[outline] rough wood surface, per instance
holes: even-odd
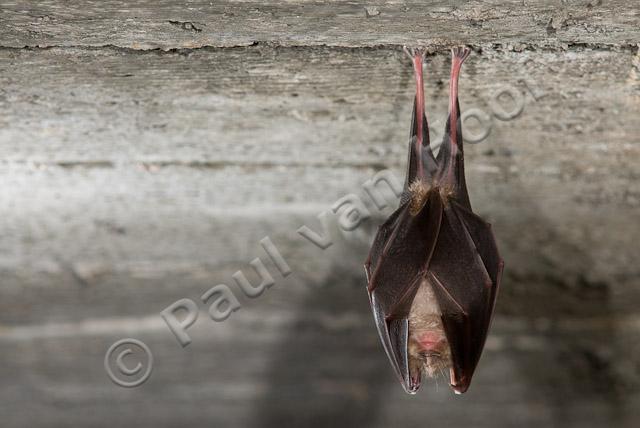
[[[164,274],[173,266],[215,264],[223,261],[246,260],[249,252],[234,251],[276,229],[295,235],[295,230],[347,193],[362,193],[362,184],[381,168],[390,168],[401,181],[411,95],[410,70],[401,53],[394,49],[354,50],[350,49],[249,47],[227,50],[198,50],[187,54],[83,49],[7,50],[0,53],[4,93],[0,147],[4,196],[9,202],[0,221],[4,226],[1,263],[8,271],[23,269],[27,278],[37,265],[57,272],[61,261],[116,272],[133,263],[151,263]],[[504,87],[513,87],[523,96],[523,113],[508,122],[492,118],[488,140],[467,147],[468,179],[474,206],[495,223],[514,284],[505,290],[533,290],[526,284],[538,282],[560,285],[579,295],[585,286],[610,291],[619,301],[619,311],[633,312],[637,269],[639,230],[628,225],[637,224],[640,199],[637,164],[639,147],[632,137],[640,133],[635,51],[596,51],[587,48],[559,56],[555,53],[478,52],[469,60],[461,80],[463,109],[478,108],[492,116],[492,95]],[[447,57],[439,54],[429,57],[427,91],[433,127],[439,131],[446,103]],[[219,234],[217,240],[198,239],[210,233]],[[538,296],[546,301],[547,289]]]
[[[35,2],[4,2],[2,6],[2,26],[0,30],[0,44],[13,47],[36,46],[99,46],[110,45],[140,49],[159,49],[242,46],[265,42],[287,45],[367,46],[423,43],[436,45],[498,43],[520,46],[536,45],[559,47],[575,44],[635,44],[639,41],[638,7],[622,0],[610,1],[589,0],[549,1],[496,0],[482,1],[423,2],[418,0],[361,2],[295,0],[291,1],[197,1],[144,0],[133,3],[113,0],[81,2],[66,2],[46,0]]]
[[[640,321],[636,312],[640,296],[640,208],[639,159],[640,72],[638,7],[621,1],[355,2],[271,1],[144,1],[134,2],[13,1],[0,4],[0,390],[1,427],[219,426],[399,426],[636,427],[640,420]],[[488,139],[466,148],[467,175],[474,208],[493,223],[507,267],[495,325],[469,395],[453,397],[443,383],[416,398],[404,396],[387,363],[370,319],[361,265],[374,229],[391,207],[378,211],[361,184],[387,167],[401,181],[413,88],[410,65],[399,47],[403,44],[431,46],[426,69],[427,108],[435,137],[443,125],[449,71],[448,46],[466,43],[475,50],[461,74],[461,110],[477,109],[487,116]],[[294,271],[258,299],[240,298],[243,308],[222,324],[208,320],[204,303],[189,347],[182,350],[158,314],[177,298],[197,299],[214,284],[226,283],[241,297],[230,276],[240,268],[256,281],[248,262],[266,255],[257,242],[269,235]],[[149,383],[127,391],[110,383],[103,368],[104,352],[116,339],[129,336],[145,340],[155,355],[157,365]],[[321,231],[318,214],[348,193],[360,196],[372,217],[354,232],[341,232],[335,215],[329,216],[334,245],[323,251],[295,233],[302,224]],[[494,114],[496,106],[509,110],[514,102],[494,94],[511,87],[524,103],[520,115],[503,121]],[[466,136],[484,129],[472,120],[464,124]]]

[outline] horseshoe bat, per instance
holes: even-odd
[[[436,156],[429,140],[428,124],[424,109],[423,64],[425,54],[420,51],[410,51],[405,48],[413,63],[416,85],[405,185],[398,208],[378,229],[365,266],[369,297],[377,329],[389,360],[407,393],[415,394],[420,386],[422,376],[433,377],[448,370],[451,388],[459,395],[467,390],[482,351],[491,321],[504,264],[499,254],[490,224],[473,213],[465,183],[463,143],[458,95],[458,80],[461,67],[470,52],[467,48],[452,48],[448,118],[443,139]]]

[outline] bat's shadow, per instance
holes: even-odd
[[[560,427],[621,426],[628,420],[626,395],[629,386],[615,359],[622,353],[609,284],[590,275],[590,267],[595,265],[595,255],[570,236],[569,230],[544,213],[524,186],[512,181],[503,190],[503,201],[493,200],[499,192],[484,197],[491,200],[494,212],[506,214],[487,219],[494,224],[500,250],[507,264],[497,304],[496,321],[470,391],[459,400],[420,396],[410,400],[397,401],[395,391],[401,393],[401,387],[393,376],[372,321],[362,268],[347,267],[348,263],[338,263],[323,287],[309,293],[296,309],[296,319],[281,341],[275,345],[266,377],[266,390],[253,405],[254,427],[294,426],[317,427],[323,426],[356,427],[386,426],[392,420],[394,426],[514,426],[523,427],[556,426]],[[369,247],[361,242],[344,252],[347,259],[364,261]],[[383,218],[378,218],[362,227],[372,237]],[[480,196],[469,182],[471,199]],[[404,100],[399,98],[392,108],[397,111]],[[318,317],[333,321],[321,323]]]
[[[293,426],[298,427],[323,427],[330,426],[361,427],[370,426],[375,419],[382,393],[389,386],[390,374],[388,364],[382,352],[371,316],[364,284],[364,276],[337,268],[327,279],[327,283],[307,297],[296,310],[296,319],[285,336],[270,356],[272,362],[266,378],[267,389],[256,404],[254,426],[261,427]]]
[[[552,223],[536,206],[531,206],[522,224],[504,224],[496,233],[513,233],[524,226],[537,233],[526,235],[533,241],[527,245],[539,251],[501,245],[507,264],[492,335],[503,343],[499,348],[487,346],[470,393],[461,399],[480,405],[493,414],[492,426],[511,426],[510,414],[520,412],[523,404],[533,410],[522,415],[519,426],[539,426],[540,422],[564,428],[607,425],[622,426],[627,419],[625,400],[625,380],[615,366],[617,328],[607,284],[592,280],[583,267],[593,265],[593,255],[566,237],[561,227]],[[368,248],[365,242],[336,242],[341,255],[352,261],[338,262],[324,284],[310,292],[297,307],[295,319],[281,341],[275,346],[266,378],[266,390],[254,404],[254,427],[295,426],[331,426],[368,427],[379,425],[385,420],[405,421],[409,424],[427,420],[440,423],[468,424],[476,419],[472,408],[451,396],[427,394],[407,401],[398,401],[401,390],[386,359],[374,326],[365,289],[365,278],[358,262],[367,255]],[[365,224],[362,231],[372,236],[380,218]],[[552,242],[552,250],[541,249]],[[510,326],[513,320],[521,327]],[[520,192],[524,202],[527,193]]]
[[[526,401],[543,406],[554,427],[621,426],[627,420],[625,398],[632,387],[617,366],[624,351],[620,349],[619,328],[616,324],[616,315],[612,300],[610,278],[599,278],[595,273],[596,255],[573,237],[564,221],[572,221],[549,213],[532,203],[537,198],[515,182],[509,184],[519,188],[511,192],[510,205],[520,205],[519,212],[526,213],[518,218],[500,218],[496,229],[498,236],[512,236],[500,246],[507,264],[497,307],[496,331],[502,338],[502,347],[495,352],[506,353],[514,364],[520,381],[526,383],[521,390]],[[516,329],[509,326],[510,319],[523,326]],[[504,331],[500,332],[501,319]],[[484,358],[492,358],[487,352]]]
[[[328,278],[297,307],[296,321],[282,341],[277,346],[266,378],[267,390],[255,404],[254,427],[276,427],[285,426],[308,427],[342,426],[349,427],[369,427],[377,420],[379,407],[385,391],[396,382],[380,344],[368,301],[363,263],[369,246],[361,240],[336,242],[343,257],[355,263],[337,264]],[[407,69],[399,83],[396,96],[390,107],[390,115],[396,122],[401,123],[400,110],[407,100],[401,95],[411,80],[411,66],[400,52],[396,57],[399,65]],[[323,317],[333,320],[334,328],[319,327],[313,319],[314,311],[320,311]],[[359,228],[372,237],[378,221],[367,221]],[[394,132],[390,127],[380,141],[393,140]]]

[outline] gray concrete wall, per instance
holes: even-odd
[[[133,1],[93,2],[23,1],[0,4],[0,415],[2,427],[352,426],[631,427],[640,423],[640,245],[640,121],[639,7],[622,1],[503,1],[475,2]],[[378,342],[368,307],[362,266],[373,232],[392,207],[378,210],[361,186],[378,171],[388,169],[401,181],[413,93],[411,66],[401,49],[403,44],[429,46],[425,75],[427,110],[436,132],[442,125],[448,97],[449,47],[461,43],[474,49],[461,75],[461,108],[481,110],[488,120],[481,126],[468,121],[467,135],[490,129],[486,140],[466,147],[467,179],[474,209],[492,222],[507,266],[493,329],[469,394],[455,398],[442,379],[415,397],[404,396]],[[206,305],[189,333],[194,341],[183,350],[158,314],[181,297],[197,301],[206,290],[219,283],[229,284],[243,306],[221,324],[208,319]],[[105,352],[115,340],[131,336],[147,342],[156,360],[150,381],[132,390],[111,384],[102,365]],[[321,230],[317,216],[349,192],[360,196],[373,215],[354,232],[342,232],[334,215],[328,215],[334,245],[322,251],[295,232],[302,225]],[[243,298],[231,275],[241,268],[255,282],[249,262],[258,256],[268,261],[259,241],[268,234],[293,270],[285,279],[267,262],[276,284],[257,299]],[[517,92],[523,112],[504,121],[494,115],[497,105],[510,110],[514,102],[494,96],[509,87]]]

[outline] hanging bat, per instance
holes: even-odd
[[[379,228],[365,265],[370,302],[378,332],[387,355],[405,390],[412,394],[418,390],[423,376],[433,377],[448,370],[451,387],[459,395],[467,390],[482,351],[491,321],[503,267],[490,224],[472,212],[465,181],[461,124],[458,96],[458,80],[461,67],[470,52],[468,48],[453,48],[452,53],[448,118],[443,139],[436,156],[429,140],[428,124],[424,109],[423,66],[424,52],[405,50],[412,59],[416,83],[406,179],[399,207]]]

